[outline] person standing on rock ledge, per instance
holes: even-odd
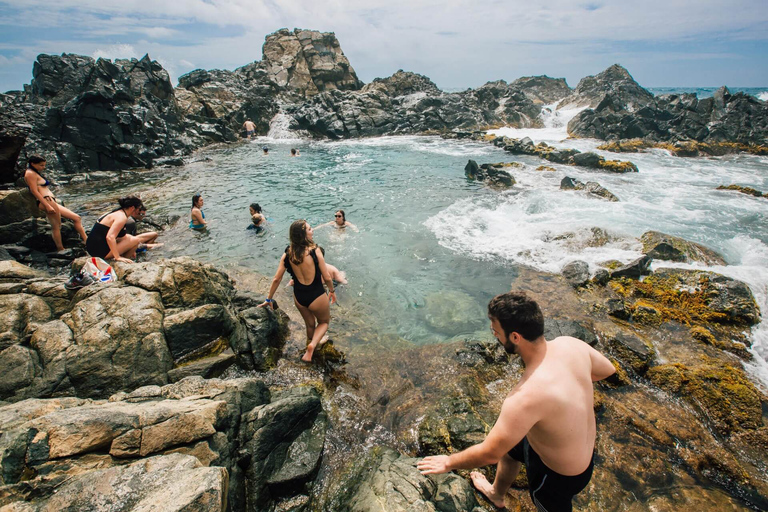
[[[495,297],[489,304],[488,313],[493,334],[509,354],[520,354],[525,366],[523,376],[504,401],[497,421],[484,441],[458,453],[425,457],[416,464],[422,474],[440,474],[456,469],[469,469],[497,463],[497,473],[492,485],[483,474],[476,471],[470,474],[474,486],[496,506],[505,507],[504,497],[516,478],[522,463],[526,465],[530,496],[538,511],[572,511],[572,498],[588,485],[593,472],[596,425],[593,407],[593,382],[607,378],[616,371],[608,359],[581,340],[565,336],[547,342],[544,336],[544,317],[537,303],[522,293],[510,292]]]
[[[246,132],[246,138],[250,140],[251,139],[255,136],[256,128],[255,124],[253,123],[251,119],[247,119],[243,125],[243,127]]]
[[[28,158],[28,167],[24,174],[24,180],[31,194],[37,201],[38,208],[45,213],[52,228],[52,235],[57,251],[64,251],[64,247],[61,234],[61,221],[62,217],[73,221],[76,230],[84,242],[88,240],[81,222],[81,217],[58,203],[49,188],[51,183],[42,173],[46,166],[46,160],[42,157],[34,154]]]

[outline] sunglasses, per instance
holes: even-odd
[[[343,217],[340,215],[335,215],[336,219],[337,218]]]

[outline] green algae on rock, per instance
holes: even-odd
[[[709,265],[724,265],[727,263],[722,256],[715,251],[695,242],[691,242],[682,238],[656,231],[647,231],[640,238],[643,252],[655,259],[659,259],[683,262],[699,262]]]

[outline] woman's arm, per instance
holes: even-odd
[[[128,218],[123,214],[113,221],[106,236],[106,241],[110,251],[106,256],[107,259],[111,258],[117,261],[131,263],[132,260],[122,257],[118,250],[116,239],[120,231],[124,226]]]
[[[322,276],[328,288],[331,299],[331,304],[335,303],[336,299],[333,281],[329,272],[323,256],[322,251],[316,249],[316,255],[318,259],[318,265]]]
[[[55,213],[55,208],[48,201],[44,199],[39,189],[37,181],[38,181],[39,174],[31,170],[27,170],[24,175],[24,179],[31,193],[48,213]]]
[[[263,307],[269,304],[271,305],[272,309],[274,309],[274,302],[272,298],[280,284],[286,270],[285,263],[286,254],[283,254],[279,262],[278,268],[274,276],[271,284],[270,289],[267,295],[267,299],[261,304],[257,307]]]
[[[359,232],[359,230],[355,225],[350,222],[347,221],[345,225],[345,227],[349,227],[350,228],[356,232]]]
[[[332,220],[331,222],[327,222],[319,225],[314,228],[315,229],[317,229],[334,224],[334,223]]]

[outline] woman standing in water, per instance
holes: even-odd
[[[294,282],[294,301],[306,324],[308,345],[302,361],[311,361],[314,351],[328,331],[330,316],[330,307],[336,300],[333,282],[329,273],[322,252],[317,250],[317,246],[313,241],[313,230],[305,220],[296,220],[289,228],[290,243],[280,261],[266,300],[259,307],[270,305],[274,310],[275,305],[272,298],[278,288],[286,270],[292,275]],[[328,297],[321,281],[326,283],[329,291]]]
[[[343,229],[348,227],[357,233],[359,231],[357,226],[346,220],[345,214],[344,210],[337,210],[334,215],[334,220],[317,226],[318,228],[326,226],[332,226],[338,229]]]
[[[189,226],[191,229],[200,230],[205,228],[207,224],[205,220],[205,216],[202,210],[204,202],[201,194],[195,194],[192,199],[192,207],[190,213],[190,222]]]
[[[38,208],[44,212],[52,228],[52,237],[58,252],[64,250],[60,229],[62,217],[72,220],[76,230],[85,243],[87,238],[79,216],[62,205],[57,203],[55,197],[48,187],[52,184],[42,173],[46,166],[46,161],[42,156],[33,155],[28,158],[28,167],[24,174],[24,180],[30,192],[37,201]]]

